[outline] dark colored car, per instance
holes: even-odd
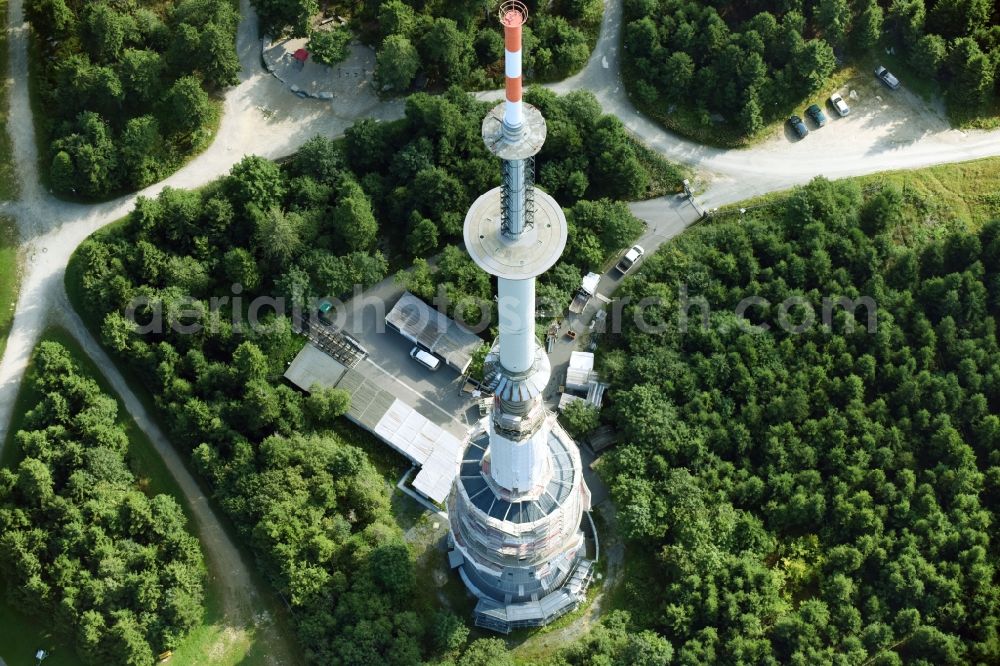
[[[895,90],[900,87],[900,82],[896,77],[883,66],[880,65],[875,68],[875,74],[888,88]]]
[[[818,127],[823,127],[827,122],[827,118],[821,108],[816,103],[806,109],[806,115],[815,122]]]
[[[333,309],[333,304],[328,300],[325,299],[320,302],[318,309],[318,317],[323,324],[332,325],[330,314]]]
[[[801,139],[808,135],[809,131],[808,129],[800,117],[796,115],[792,115],[789,119],[788,122],[800,140]]]

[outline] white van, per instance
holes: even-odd
[[[416,346],[412,348],[409,356],[430,370],[435,371],[440,367],[441,361],[439,358],[427,351]]]

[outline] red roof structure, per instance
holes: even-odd
[[[298,61],[303,63],[307,60],[309,56],[309,52],[304,48],[300,48],[294,52],[293,57]]]

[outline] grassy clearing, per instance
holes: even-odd
[[[20,276],[19,247],[16,227],[12,219],[0,216],[0,356],[5,348],[7,336],[11,327],[17,299]]]
[[[0,200],[7,201],[15,199],[18,193],[16,173],[13,155],[13,146],[7,126],[7,114],[0,114]],[[7,0],[0,0],[0,72],[5,73],[0,79],[0,108],[8,109],[9,81],[7,74],[9,63],[8,34],[7,28],[8,6]]]
[[[639,161],[649,178],[649,182],[644,198],[650,199],[682,191],[682,181],[689,178],[693,178],[694,172],[689,167],[667,161],[658,153],[652,150],[636,138],[630,134],[628,139],[634,150]]]
[[[36,666],[34,655],[38,649],[45,649],[50,655],[44,662],[45,666],[76,666],[80,663],[70,644],[60,640],[44,627],[43,622],[23,615],[6,603],[0,603],[0,658],[9,666]],[[0,582],[0,598],[6,598],[4,585]]]
[[[973,161],[929,167],[917,170],[885,172],[856,178],[863,186],[883,184],[892,184],[900,188],[909,201],[915,205],[913,222],[945,231],[955,229],[977,230],[989,221],[1000,218],[1000,158],[988,158]]]
[[[1000,158],[993,157],[965,162],[933,166],[914,170],[887,171],[848,179],[856,182],[864,189],[874,189],[884,185],[894,185],[901,190],[907,203],[905,224],[901,225],[897,240],[908,245],[918,245],[951,232],[960,230],[975,231],[991,220],[1000,219]],[[718,220],[730,220],[739,215],[738,208],[745,208],[751,216],[783,201],[790,195],[789,191],[768,194],[722,208],[714,217]]]
[[[205,590],[205,611],[203,622],[193,629],[171,660],[171,664],[189,665],[214,664],[221,666],[240,664],[255,666],[267,663],[266,647],[254,642],[252,632],[236,632],[228,629],[224,621],[221,604],[222,589],[218,577],[210,568]],[[119,421],[129,437],[129,462],[141,490],[150,495],[166,493],[174,497],[190,521],[192,513],[183,493],[148,439],[126,411],[123,404],[97,368],[66,330],[55,328],[45,332],[41,339],[55,341],[66,347],[85,374],[95,379],[104,392],[115,397],[119,404]],[[79,663],[70,643],[61,641],[50,632],[44,620],[23,615],[6,604],[0,604],[0,656],[11,666],[27,666],[35,664],[33,655],[38,648],[45,648],[52,656],[45,661],[46,666]],[[25,414],[41,397],[26,384],[19,393],[11,423],[10,434],[23,427]],[[0,462],[3,466],[12,466],[20,456],[10,435]]]

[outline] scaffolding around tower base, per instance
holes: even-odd
[[[544,626],[577,608],[586,596],[586,590],[590,583],[594,574],[594,563],[590,560],[581,560],[576,566],[564,586],[536,601],[518,603],[502,604],[487,598],[481,598],[474,611],[476,625],[501,633],[509,633],[513,629]]]
[[[449,561],[459,572],[466,586],[478,599],[474,613],[476,625],[504,633],[519,627],[542,626],[577,607],[585,599],[587,586],[592,578],[597,537],[585,512],[590,510],[591,495],[583,479],[579,449],[550,413],[548,419],[546,457],[550,472],[544,486],[514,497],[492,481],[490,473],[490,433],[484,428],[473,435],[463,452],[459,476],[449,500],[448,510],[451,524]]]

